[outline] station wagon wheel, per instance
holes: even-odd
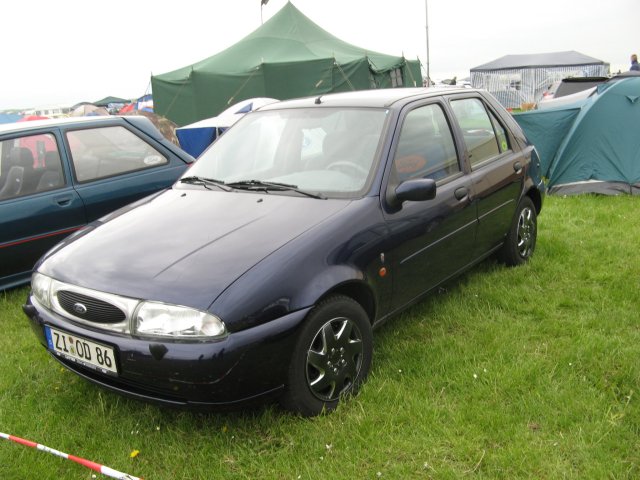
[[[510,266],[516,266],[526,262],[532,255],[535,249],[537,237],[537,213],[531,198],[524,196],[519,204],[511,226],[499,255],[501,261]]]
[[[369,319],[363,308],[352,299],[344,296],[332,296],[323,301],[311,311],[297,341],[289,371],[287,388],[281,400],[282,405],[287,409],[305,416],[310,416],[335,409],[340,399],[346,396],[355,394],[369,372],[372,354],[372,335]]]

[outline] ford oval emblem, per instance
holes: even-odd
[[[84,304],[80,303],[76,303],[73,305],[73,309],[77,314],[82,315],[86,314],[87,312],[87,308]]]

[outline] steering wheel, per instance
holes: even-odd
[[[335,161],[326,166],[326,170],[351,170],[351,172],[356,172],[358,176],[363,175],[368,177],[369,171],[360,165],[354,162],[343,160]]]

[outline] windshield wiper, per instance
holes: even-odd
[[[321,199],[326,199],[327,197],[319,193],[314,193],[299,189],[297,185],[283,183],[258,180],[241,180],[243,181],[232,182],[224,184],[233,188],[268,192],[269,190],[274,191],[292,191],[312,198]]]
[[[233,189],[227,186],[223,181],[210,178],[203,177],[197,176],[188,176],[180,179],[180,183],[197,184],[203,185],[208,189],[212,185],[217,187],[225,191],[232,191]]]

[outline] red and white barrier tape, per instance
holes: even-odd
[[[60,457],[70,460],[107,476],[121,480],[143,480],[139,477],[136,477],[110,468],[88,460],[62,452],[40,444],[11,435],[0,432],[0,437],[22,445],[34,448],[51,454]]]

